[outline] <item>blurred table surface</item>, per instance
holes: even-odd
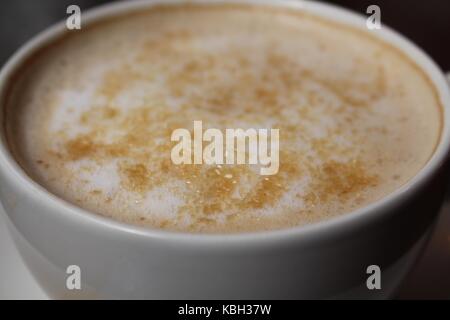
[[[405,35],[425,50],[440,66],[443,70],[450,71],[450,0],[400,0],[396,1],[388,0],[338,0],[334,1],[325,1],[349,8],[364,15],[368,6],[374,4],[380,6],[382,23],[391,27]],[[66,17],[66,8],[73,3],[80,6],[82,10],[111,1],[102,0],[15,0],[2,2],[2,9],[0,13],[0,66],[4,63],[14,52],[21,45],[38,32],[52,24]],[[445,205],[435,232],[422,256],[409,276],[399,294],[399,298],[421,298],[425,299],[436,298],[450,299],[450,200]],[[4,253],[0,252],[0,257]]]

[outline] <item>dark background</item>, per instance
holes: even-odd
[[[382,22],[407,36],[431,55],[444,71],[450,71],[450,0],[334,0],[328,1],[364,14],[368,6],[374,4],[380,6]],[[22,44],[31,37],[51,24],[65,18],[67,5],[78,4],[82,10],[97,5],[108,2],[110,0],[4,0],[1,5],[0,18],[0,38],[1,42],[0,55],[0,66]]]
[[[325,1],[349,8],[364,15],[368,6],[374,4],[380,6],[382,23],[391,27],[409,38],[425,50],[440,66],[445,71],[450,71],[450,0],[337,0],[333,1]],[[0,67],[12,55],[17,48],[37,33],[50,25],[67,17],[66,8],[72,4],[77,4],[84,10],[93,6],[109,2],[109,0],[3,0],[1,4],[0,19]],[[428,245],[423,256],[418,262],[397,296],[400,298],[427,299],[434,298],[450,299],[450,196],[449,194],[435,232]]]

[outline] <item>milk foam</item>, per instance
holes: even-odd
[[[125,222],[156,228],[193,232],[240,232],[284,228],[311,223],[349,212],[383,197],[403,185],[423,167],[434,150],[440,134],[440,108],[435,90],[421,70],[398,51],[364,33],[301,13],[260,7],[190,5],[173,8],[162,7],[108,21],[72,34],[32,60],[17,83],[8,116],[12,125],[9,136],[16,150],[17,157],[29,175],[53,193],[85,209]],[[193,120],[202,120],[205,127],[222,129],[231,128],[280,129],[280,172],[274,177],[260,176],[255,166],[176,166],[170,162],[171,132],[178,128],[192,129]]]

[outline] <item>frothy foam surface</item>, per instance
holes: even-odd
[[[125,222],[156,228],[193,232],[240,232],[284,228],[311,223],[349,212],[383,197],[403,185],[423,167],[433,152],[440,135],[440,106],[434,89],[422,71],[398,51],[364,33],[298,12],[282,9],[226,5],[161,7],[107,21],[71,34],[45,50],[30,62],[14,86],[8,109],[9,137],[18,159],[29,175],[53,193],[85,209]],[[255,166],[243,165],[173,165],[169,154],[176,143],[170,141],[172,130],[179,128],[192,129],[194,120],[202,120],[204,128],[280,128],[280,170],[276,176],[261,176]]]

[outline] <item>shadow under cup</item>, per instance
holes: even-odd
[[[5,132],[5,108],[11,87],[16,76],[36,51],[50,44],[66,32],[64,24],[60,24],[39,35],[19,51],[3,69],[0,75],[0,92],[2,133],[0,151],[0,197],[8,217],[8,226],[20,252],[33,274],[52,298],[70,298],[225,299],[357,298],[384,298],[392,295],[416,258],[432,227],[442,202],[447,180],[447,157],[449,146],[449,92],[443,75],[428,56],[401,36],[385,28],[379,35],[387,42],[399,48],[421,67],[437,88],[443,108],[443,128],[440,143],[427,165],[407,184],[388,196],[353,213],[308,226],[267,232],[226,235],[210,235],[175,233],[158,230],[149,230],[117,222],[89,213],[62,200],[51,194],[28,177],[16,162],[10,150]],[[361,28],[364,19],[345,10],[317,3],[303,4],[301,9]],[[114,15],[148,6],[159,1],[139,2],[112,4],[85,14],[85,22],[89,23]],[[67,267],[76,264],[82,269],[82,291],[71,291],[66,288]],[[382,288],[378,290],[367,290],[367,266],[378,265],[382,271]],[[284,4],[297,10],[293,4]]]

